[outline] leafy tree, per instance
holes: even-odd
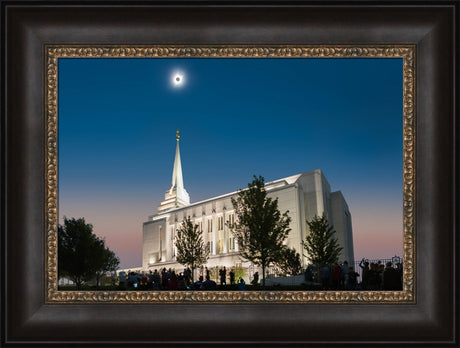
[[[296,250],[291,248],[285,247],[280,252],[276,265],[281,271],[283,273],[287,275],[291,275],[293,276],[301,274],[302,270],[302,267],[300,255]]]
[[[95,265],[99,265],[96,275],[96,285],[98,288],[101,277],[107,273],[113,274],[118,268],[120,261],[113,251],[111,251],[107,246],[106,248],[104,240],[99,239],[97,243],[99,244],[99,251],[101,251],[96,254],[98,259],[94,261]]]
[[[191,268],[192,274],[192,284],[194,280],[193,277],[195,269],[204,265],[207,261],[209,254],[209,249],[205,246],[199,226],[192,223],[190,217],[188,217],[177,231],[177,237],[175,243],[177,250],[177,254],[176,258],[179,263]]]
[[[68,219],[64,216],[64,224],[58,226],[58,271],[59,277],[67,276],[75,283],[78,290],[80,290],[83,284],[100,274],[118,269],[119,260],[115,254],[105,247],[105,242],[93,233],[93,226],[85,222],[84,218],[75,219],[75,218]]]
[[[235,268],[234,272],[235,274],[235,282],[238,283],[240,277],[243,278],[246,276],[246,272],[244,268],[242,266],[238,266],[238,264]]]
[[[282,215],[278,209],[278,199],[273,199],[268,197],[264,186],[264,178],[254,176],[254,180],[248,184],[248,188],[244,190],[240,190],[236,199],[232,198],[232,203],[234,207],[237,218],[237,222],[230,226],[237,240],[240,256],[245,259],[257,265],[262,267],[262,284],[265,288],[265,269],[271,262],[276,262],[283,247],[283,242],[287,237],[290,230],[289,226],[291,219],[288,215],[288,210]]]
[[[106,246],[106,252],[107,256],[105,260],[106,260],[104,264],[104,269],[106,272],[115,273],[118,268],[120,261],[116,254],[108,248]]]
[[[322,217],[315,216],[311,221],[307,221],[310,231],[306,238],[305,242],[303,242],[303,247],[307,253],[306,257],[308,258],[309,262],[315,265],[327,264],[330,265],[335,263],[338,261],[339,253],[343,248],[339,246],[337,238],[334,238],[335,231],[332,225],[330,226],[323,213]]]
[[[106,256],[105,251],[105,242],[102,240],[95,237],[95,238],[91,247],[92,252],[89,256],[90,261],[89,261],[94,268],[95,272],[96,286],[99,287],[100,280],[104,273],[102,269],[103,263]]]

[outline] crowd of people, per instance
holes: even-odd
[[[144,272],[128,271],[128,273],[122,271],[118,274],[119,280],[119,288],[122,289],[156,290],[185,290],[191,283],[191,271],[188,267],[182,273],[176,274],[175,270],[163,268],[159,272],[156,268],[154,271]]]
[[[119,289],[157,290],[217,290],[217,283],[211,279],[210,270],[206,267],[204,271],[205,275],[201,274],[196,282],[192,282],[192,271],[188,267],[182,272],[177,274],[175,270],[163,268],[159,271],[156,269],[148,272],[142,271],[139,272],[131,271],[126,272],[122,271],[118,273]],[[219,270],[220,285],[223,286],[227,285],[227,270],[225,266]],[[229,285],[235,285],[235,272],[232,268],[229,273]],[[240,284],[246,284],[241,276],[238,280],[238,288],[243,291],[245,287]]]
[[[358,264],[362,271],[362,279],[359,279],[360,275],[345,261],[341,264],[336,263],[332,265],[322,264],[316,271],[312,265],[308,266],[305,272],[305,278],[307,282],[317,282],[321,284],[321,290],[402,290],[402,277],[403,275],[401,263],[397,263],[395,268],[390,261],[385,266],[379,261],[375,263],[370,263],[364,259]]]
[[[387,262],[385,266],[380,262],[374,263],[370,263],[362,258],[359,266],[362,270],[362,288],[365,290],[402,290],[403,278],[403,272],[402,263],[398,262],[394,268],[392,262]]]
[[[358,273],[345,261],[341,264],[336,263],[332,265],[323,264],[318,267],[308,266],[304,273],[306,284],[319,284],[322,290],[402,290],[402,283],[403,272],[401,263],[396,263],[394,267],[390,261],[385,265],[379,261],[370,263],[363,258],[359,264],[362,276]],[[177,274],[175,270],[163,268],[164,269],[145,272],[123,271],[119,273],[119,289],[158,290],[217,290],[218,284],[212,278],[219,279],[221,289],[225,288],[228,280],[230,286],[237,286],[238,290],[246,290],[245,280],[240,276],[236,282],[234,269],[230,269],[228,279],[226,266],[214,272],[213,278],[209,269],[205,267],[197,281],[192,281],[192,272],[189,267]],[[259,280],[259,275],[256,271],[250,284],[257,287]]]

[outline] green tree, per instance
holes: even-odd
[[[105,247],[105,242],[93,233],[93,226],[85,222],[84,218],[75,219],[75,218],[68,219],[64,216],[64,224],[58,226],[58,273],[59,277],[68,277],[75,283],[78,290],[80,290],[83,284],[97,276],[98,273],[103,273],[117,268],[120,260],[109,249]]]
[[[97,242],[99,250],[96,254],[96,258],[94,262],[97,268],[96,275],[96,286],[99,287],[100,279],[108,273],[113,274],[118,268],[120,262],[119,258],[115,254],[115,253],[105,246],[105,241],[100,239]]]
[[[307,222],[310,232],[306,237],[306,239],[303,243],[303,247],[307,253],[306,257],[308,258],[309,262],[315,265],[320,265],[325,264],[332,265],[338,261],[339,253],[343,248],[339,246],[337,238],[334,238],[335,231],[332,225],[330,226],[323,213],[322,217],[315,216],[313,219]]]
[[[188,217],[177,230],[177,235],[175,244],[177,251],[176,261],[187,267],[190,267],[192,274],[192,284],[194,280],[194,270],[199,267],[200,267],[206,263],[209,255],[209,251],[204,242],[198,225],[192,223],[190,217]]]
[[[279,256],[281,251],[284,247],[283,242],[287,237],[290,230],[289,226],[291,219],[288,215],[288,210],[282,215],[278,209],[278,199],[269,198],[265,189],[263,176],[256,177],[254,174],[254,180],[248,184],[248,188],[244,190],[240,190],[236,199],[232,198],[232,203],[238,220],[233,225],[229,226],[236,238],[238,245],[239,253],[241,257],[257,265],[262,267],[262,284],[265,288],[265,270],[272,262],[276,262]]]
[[[278,259],[275,264],[284,274],[293,276],[301,274],[302,270],[302,267],[300,255],[295,249],[291,248],[285,247],[280,252]]]

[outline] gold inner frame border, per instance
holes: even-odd
[[[209,46],[191,45],[45,45],[45,162],[45,262],[45,303],[52,304],[99,303],[130,304],[163,304],[214,304],[218,303],[239,304],[301,304],[335,303],[346,304],[416,304],[416,246],[415,214],[416,192],[415,181],[416,173],[416,45],[369,45],[213,45]],[[57,249],[58,205],[58,61],[63,58],[288,58],[403,58],[403,291],[149,291],[58,291]]]

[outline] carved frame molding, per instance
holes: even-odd
[[[402,303],[407,304],[416,303],[416,218],[415,214],[416,190],[415,184],[416,176],[416,45],[410,45],[272,45],[229,46],[225,45],[202,46],[186,45],[155,46],[105,45],[45,45],[46,62],[45,71],[46,90],[45,117],[45,154],[46,158],[45,175],[45,225],[46,236],[45,247],[45,263],[46,304],[61,303],[65,304],[86,303],[142,303],[174,303],[179,304],[190,303],[207,304],[205,303],[254,304],[280,303],[287,304],[312,303],[395,304]],[[304,58],[403,58],[403,291],[255,291],[247,292],[225,291],[59,291],[57,271],[58,183],[58,60],[69,58],[189,58]]]

